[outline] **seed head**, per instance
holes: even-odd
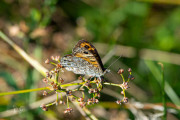
[[[61,78],[59,79],[60,83],[63,83],[64,81],[65,80]]]
[[[128,103],[128,98],[126,97],[124,97],[123,100],[124,103]]]
[[[124,73],[124,69],[119,69],[118,72],[118,74],[120,74]]]
[[[121,104],[122,101],[121,100],[117,100],[116,102],[117,104]]]
[[[90,94],[94,92],[94,89],[89,89],[88,93]]]
[[[52,58],[50,59],[55,60],[55,57],[53,56],[50,57]]]
[[[84,100],[83,96],[82,98],[81,96],[78,100],[78,102],[83,102]]]
[[[43,104],[39,107],[41,107],[43,111],[48,111],[48,107],[47,109],[46,105]]]
[[[66,91],[66,95],[69,96],[73,95],[72,94],[72,91],[70,90],[68,91]]]
[[[45,62],[47,64],[49,64],[50,60],[49,62],[49,59],[46,59]]]
[[[43,91],[43,95],[46,96],[47,95],[47,91]]]
[[[65,106],[65,102],[61,100],[60,99],[59,104],[64,104]]]
[[[48,82],[49,81],[45,78],[44,77],[42,81],[47,84]]]
[[[132,72],[132,69],[130,68],[128,68],[128,72]]]
[[[79,104],[82,109],[85,105],[86,107],[86,102],[80,102],[80,104]]]
[[[64,111],[65,115],[67,113],[71,113],[73,109],[72,108],[68,108]]]
[[[57,61],[59,61],[60,57],[61,56],[55,56],[54,60]]]
[[[55,66],[58,68],[63,68],[63,66],[59,63]]]

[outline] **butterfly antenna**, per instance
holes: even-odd
[[[118,56],[120,57],[116,59],[118,60],[116,60],[112,63],[111,64],[107,69],[109,68],[121,58],[123,56]]]

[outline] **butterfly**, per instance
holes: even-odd
[[[101,76],[102,76],[106,73],[110,71],[106,69],[105,69],[102,62],[100,57],[96,49],[92,44],[85,40],[80,40],[73,49],[72,52],[72,54],[67,55],[61,58],[61,64],[66,70],[74,72],[75,74],[79,74],[88,75],[94,77],[99,77],[101,80]]]

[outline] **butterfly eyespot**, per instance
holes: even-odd
[[[84,54],[88,54],[88,52],[84,51]]]

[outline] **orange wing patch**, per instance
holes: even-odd
[[[85,42],[84,43],[80,43],[82,44],[79,46],[84,47],[90,51],[94,51],[96,49],[89,44],[90,43]]]
[[[99,67],[98,63],[96,59],[91,57],[91,56],[88,57],[83,54],[79,53],[76,53],[75,56],[78,57],[79,57],[93,65],[93,66],[98,68]]]

